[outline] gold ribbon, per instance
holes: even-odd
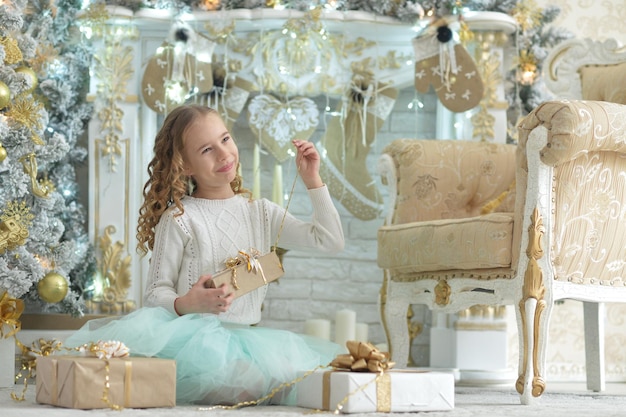
[[[339,355],[329,364],[336,369],[323,373],[322,402],[323,409],[330,410],[330,382],[331,374],[340,370],[347,370],[355,372],[376,372],[377,374],[374,379],[366,384],[359,386],[355,391],[351,392],[338,403],[336,407],[337,411],[341,410],[344,404],[351,396],[364,389],[373,382],[376,384],[376,412],[391,412],[391,378],[389,374],[385,372],[393,367],[396,363],[389,361],[390,356],[388,352],[381,352],[374,346],[370,343],[355,341],[347,341],[346,343],[349,353]]]
[[[391,412],[391,407],[392,403],[391,398],[391,377],[389,373],[378,373],[374,379],[366,384],[361,386],[349,394],[336,405],[336,410],[340,411],[347,400],[357,392],[362,390],[373,382],[376,384],[376,412]],[[322,410],[330,410],[330,387],[331,375],[336,372],[339,372],[337,370],[325,371],[322,377]]]
[[[124,406],[129,408],[130,404],[131,398],[131,392],[132,370],[132,361],[125,361],[124,396]]]
[[[61,342],[57,340],[46,340],[41,338],[37,341],[32,342],[31,347],[26,346],[16,338],[16,343],[21,351],[21,368],[14,379],[17,381],[23,377],[23,389],[21,395],[19,396],[13,392],[10,394],[13,400],[20,402],[25,400],[25,396],[28,386],[28,381],[33,378],[34,372],[36,368],[36,362],[38,357],[51,355],[53,352],[61,350]]]
[[[53,374],[52,379],[53,377],[52,384],[53,384],[51,389],[52,391],[51,399],[52,405],[58,406],[58,360],[56,359],[52,359],[52,372]]]
[[[6,290],[0,299],[0,338],[8,338],[13,336],[21,330],[21,323],[19,319],[24,309],[24,304],[23,300],[13,298],[9,297],[8,293]],[[4,325],[5,325],[14,328],[5,334],[4,331]]]
[[[21,350],[21,369],[15,377],[16,381],[23,377],[23,381],[24,385],[21,396],[11,392],[11,396],[16,402],[24,401],[29,379],[33,378],[36,368],[37,358],[44,356],[51,356],[55,352],[63,350],[80,352],[95,357],[99,358],[105,361],[105,380],[102,399],[110,408],[118,410],[124,407],[112,403],[108,397],[109,389],[109,358],[124,358],[130,355],[128,349],[122,342],[116,341],[101,341],[89,343],[73,348],[68,348],[62,347],[62,343],[57,340],[47,340],[40,338],[37,342],[33,342],[31,347],[26,346],[16,339],[16,343]],[[53,357],[52,361],[53,367],[53,375],[52,404],[56,405],[58,400],[57,359]],[[130,399],[130,383],[132,363],[128,362],[126,364],[124,402],[126,405]],[[28,371],[27,375],[22,374],[26,371]]]
[[[246,258],[247,264],[247,271],[249,272],[260,273],[263,279],[264,284],[268,284],[268,282],[265,275],[261,264],[258,258],[261,255],[259,251],[255,249],[251,249],[251,254],[246,253],[242,251],[239,251],[240,254]]]
[[[132,360],[120,359],[124,361],[124,374],[123,381],[124,381],[123,406],[113,403],[110,398],[110,360],[105,358],[105,377],[103,393],[101,400],[110,408],[117,411],[121,410],[125,407],[129,407],[131,403],[131,391],[132,369]],[[51,404],[57,406],[58,404],[59,393],[58,368],[58,359],[52,357],[52,375],[51,400],[50,398]]]
[[[330,380],[331,376],[334,371],[327,371],[323,373],[322,380],[323,387],[322,388],[322,410],[330,410]]]
[[[247,271],[248,272],[260,273],[265,284],[269,284],[268,283],[261,264],[258,258],[260,256],[260,252],[255,249],[251,249],[249,254],[244,251],[238,251],[239,255],[232,258],[228,258],[225,262],[226,267],[231,270],[231,282],[234,289],[238,291],[239,287],[237,281],[237,273],[236,268],[245,263]]]
[[[346,369],[358,372],[383,372],[393,367],[395,363],[389,360],[390,356],[389,352],[380,352],[372,343],[350,340],[346,342],[349,353],[339,355],[331,362],[330,366],[341,369]]]
[[[235,290],[238,290],[239,288],[237,281],[237,273],[236,268],[244,261],[239,257],[233,257],[235,258],[230,258],[225,261],[227,268],[231,269],[231,281],[232,285]]]

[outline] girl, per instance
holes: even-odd
[[[226,268],[224,261],[242,250],[256,249],[261,253],[269,252],[281,226],[280,247],[336,251],[343,250],[344,239],[339,216],[326,187],[319,176],[320,156],[311,142],[293,140],[297,152],[296,165],[309,194],[314,212],[311,222],[300,221],[267,199],[251,200],[238,174],[239,160],[238,148],[218,113],[212,109],[197,105],[184,105],[169,113],[155,139],[154,156],[148,167],[149,178],[144,188],[144,199],[138,223],[138,251],[143,254],[152,251],[143,308],[115,321],[92,320],[65,342],[70,347],[100,340],[120,340],[128,346],[132,354],[177,359],[177,402],[212,404],[232,404],[259,399],[282,383],[294,380],[299,373],[328,363],[342,349],[334,343],[281,330],[253,326],[261,320],[261,306],[267,291],[266,285],[235,299],[229,284],[210,289],[211,274]],[[292,404],[296,401],[292,389],[271,398],[274,403]]]

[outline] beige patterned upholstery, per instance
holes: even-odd
[[[409,274],[408,280],[416,279],[415,274],[431,277],[428,273],[455,269],[464,270],[510,268],[513,218],[512,213],[493,213],[479,217],[482,207],[507,190],[514,179],[515,169],[515,147],[511,145],[500,145],[477,142],[425,140],[396,140],[384,149],[383,153],[391,158],[394,170],[397,174],[397,195],[391,221],[378,232],[378,262],[381,267],[394,270],[397,280],[401,274]],[[485,246],[477,247],[467,242],[483,241]]]
[[[474,305],[513,304],[516,308],[520,351],[519,376],[516,386],[523,404],[533,403],[545,390],[545,362],[549,319],[554,300],[572,299],[584,301],[588,389],[604,390],[603,347],[603,302],[626,302],[626,105],[600,101],[583,101],[571,96],[572,91],[583,92],[583,84],[594,83],[604,96],[619,100],[625,87],[615,75],[616,65],[626,62],[626,52],[620,52],[617,43],[574,40],[564,43],[552,51],[546,62],[549,69],[549,86],[556,92],[565,92],[566,99],[544,102],[519,123],[519,144],[500,145],[461,141],[397,140],[384,149],[379,161],[379,170],[389,189],[389,205],[385,223],[378,231],[378,264],[385,272],[381,300],[381,314],[394,362],[406,366],[409,350],[406,316],[409,304],[423,304],[436,311],[457,312]]]

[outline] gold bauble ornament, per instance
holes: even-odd
[[[11,93],[9,88],[4,82],[0,81],[0,110],[5,108],[6,107],[10,104],[10,99]]]
[[[43,301],[50,303],[57,303],[63,300],[67,294],[68,290],[68,284],[66,278],[59,274],[53,271],[48,273],[41,279],[37,285],[37,288],[39,296]]]
[[[6,148],[3,147],[1,143],[0,145],[0,163],[2,163],[6,158],[8,154]]]
[[[25,75],[29,78],[31,79],[31,87],[28,91],[30,94],[37,87],[38,83],[38,79],[37,75],[32,68],[26,66],[22,66],[15,69],[15,73],[20,73]]]

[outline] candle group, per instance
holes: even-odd
[[[345,347],[347,340],[354,340],[367,342],[369,337],[368,332],[368,325],[365,323],[356,323],[356,313],[348,309],[344,309],[336,312],[335,323],[334,341],[338,344]],[[330,320],[322,319],[307,319],[304,328],[304,333],[308,335],[321,338],[327,340],[331,340],[331,324]]]

